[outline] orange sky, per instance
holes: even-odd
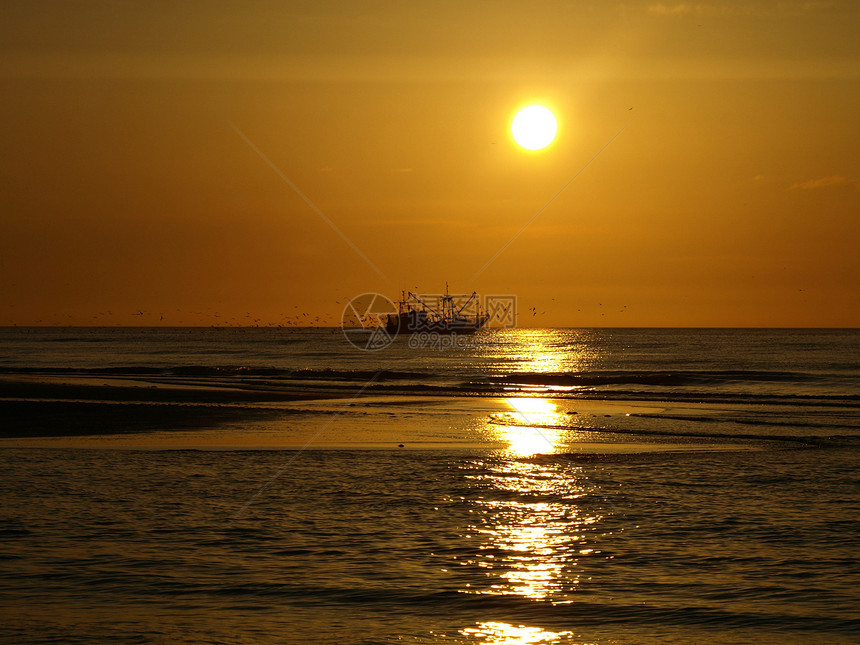
[[[4,2],[0,38],[0,324],[238,324],[283,322],[297,310],[337,323],[346,299],[364,292],[439,291],[517,294],[521,313],[533,306],[541,313],[525,322],[540,326],[852,326],[860,325],[860,154],[860,40],[860,4],[854,2],[539,2],[529,3],[201,2]],[[559,136],[545,152],[525,153],[509,137],[509,123],[517,108],[537,101],[553,109],[559,121]],[[623,132],[476,279],[476,273],[623,127]],[[382,277],[289,186],[285,176],[382,272]],[[236,129],[278,168],[272,168]]]

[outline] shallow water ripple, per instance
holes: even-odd
[[[822,449],[744,453],[613,455],[594,460],[570,454],[519,458],[502,453],[370,451],[308,451],[237,521],[230,517],[293,453],[274,451],[158,451],[4,450],[0,492],[6,502],[0,520],[0,601],[17,610],[0,624],[0,640],[14,642],[182,642],[453,643],[857,642],[860,632],[857,616],[860,488],[851,451]]]

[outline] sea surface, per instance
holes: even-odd
[[[524,329],[490,330],[469,337],[399,338],[379,351],[362,351],[338,329],[1,328],[0,338],[0,410],[5,410],[0,445],[0,643],[455,643],[459,644],[642,643],[860,643],[860,330]]]

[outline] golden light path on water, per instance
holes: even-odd
[[[569,636],[573,633],[567,631],[559,632],[553,632],[544,630],[540,628],[521,625],[518,626],[502,622],[485,622],[479,624],[475,627],[462,630],[463,634],[480,640],[478,642],[496,645],[532,645],[556,643],[560,638]]]
[[[523,457],[532,455],[566,451],[575,431],[570,422],[570,417],[560,412],[555,401],[546,397],[554,394],[545,387],[530,388],[520,383],[520,390],[527,393],[531,390],[532,396],[506,397],[505,402],[511,411],[493,419],[494,429],[489,429],[488,434],[507,444],[509,453]],[[521,374],[571,374],[587,368],[597,358],[584,350],[580,335],[588,332],[577,332],[577,336],[571,339],[570,334],[559,334],[557,330],[523,330],[518,339],[523,348],[522,353],[510,357]],[[558,391],[568,391],[576,388],[557,386]]]
[[[559,373],[569,374],[589,370],[600,364],[603,357],[595,341],[597,334],[594,330],[522,329],[517,329],[511,343],[505,346],[505,366],[523,374],[536,373],[540,374]]]
[[[568,568],[575,565],[576,557],[591,551],[580,544],[589,530],[601,518],[582,512],[576,501],[587,493],[586,487],[574,477],[572,472],[556,467],[527,462],[510,461],[495,468],[482,478],[481,484],[495,486],[495,494],[478,500],[480,523],[474,530],[484,537],[478,566],[486,569],[496,580],[485,593],[500,595],[518,595],[535,600],[559,599],[578,584],[578,576]]]
[[[541,398],[523,397],[506,398],[506,403],[513,409],[509,417],[512,425],[499,425],[500,438],[508,443],[508,451],[518,456],[528,456],[541,453],[553,453],[560,446],[561,430],[550,427],[561,425],[556,406],[551,400]]]
[[[518,396],[504,399],[510,411],[496,417],[489,430],[506,448],[501,459],[486,463],[480,474],[470,475],[475,485],[488,493],[475,500],[479,522],[468,528],[483,537],[474,563],[484,570],[490,584],[479,591],[473,588],[461,589],[462,593],[517,596],[536,602],[568,604],[581,581],[577,568],[578,559],[595,552],[590,537],[597,532],[602,516],[583,509],[579,502],[594,486],[585,479],[582,469],[564,461],[535,461],[530,456],[567,452],[572,430],[562,429],[569,423],[554,400],[537,396]],[[574,345],[559,346],[559,339],[535,329],[522,355],[514,357],[522,373],[567,373],[581,369],[588,358]],[[539,626],[488,620],[460,631],[471,640],[489,645],[529,645],[573,642],[573,631],[555,631]]]
[[[521,597],[537,603],[568,604],[581,583],[577,560],[595,552],[593,538],[597,533],[602,516],[580,503],[595,488],[586,478],[582,468],[566,460],[531,459],[534,455],[560,452],[564,447],[558,407],[552,400],[534,397],[512,397],[505,400],[512,411],[504,418],[512,424],[495,423],[495,433],[509,446],[497,459],[481,462],[477,472],[466,476],[481,493],[474,500],[477,522],[468,529],[482,538],[473,564],[485,571],[489,583],[478,590],[473,587],[461,589],[462,593]],[[479,643],[502,645],[572,642],[573,632],[548,630],[534,624],[516,624],[489,620],[461,630],[462,634]]]

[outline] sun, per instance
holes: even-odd
[[[549,145],[555,137],[557,130],[557,123],[555,117],[549,109],[540,105],[531,105],[520,110],[513,119],[511,126],[512,136],[519,145],[529,150],[539,150]]]

